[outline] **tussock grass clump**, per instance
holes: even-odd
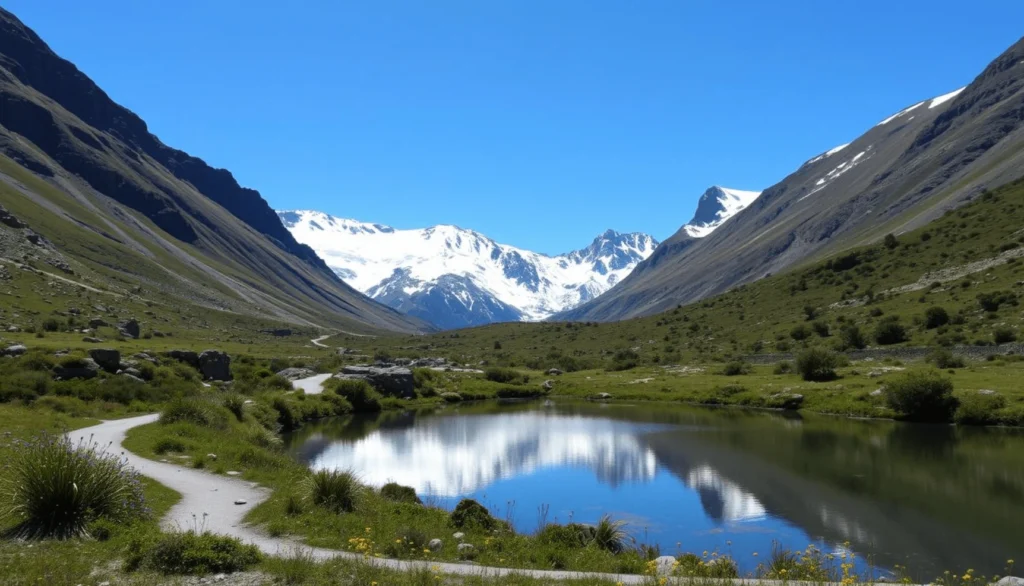
[[[380,492],[381,496],[391,501],[418,504],[422,504],[421,500],[417,495],[414,487],[404,486],[394,482],[390,482],[381,487]]]
[[[277,450],[281,448],[283,444],[282,438],[273,432],[258,424],[254,423],[245,426],[244,431],[244,437],[247,442],[261,448],[272,450]]]
[[[677,557],[676,566],[672,571],[673,575],[704,578],[738,578],[738,567],[735,561],[727,556],[716,556],[709,560],[692,553],[686,553]]]
[[[203,575],[211,573],[227,573],[245,570],[259,563],[263,557],[257,546],[244,544],[236,538],[216,535],[206,532],[186,531],[136,538],[129,545],[125,563],[126,569],[133,571],[141,569],[154,571],[167,575]]]
[[[336,513],[354,512],[364,489],[357,476],[352,470],[334,470],[319,470],[311,473],[304,481],[303,487],[306,493],[306,498],[315,505],[325,508]]]
[[[617,520],[613,520],[610,515],[605,514],[594,527],[593,542],[599,548],[614,554],[620,553],[625,549],[627,541],[629,537],[625,529],[625,521]]]
[[[223,409],[204,401],[197,399],[178,399],[170,403],[161,414],[159,421],[163,424],[183,422],[191,423],[200,426],[222,429],[227,427],[228,418]]]
[[[885,395],[888,406],[908,420],[938,422],[949,421],[957,406],[957,400],[952,396],[953,385],[951,380],[935,372],[909,372],[886,382]]]
[[[797,356],[796,369],[804,380],[811,381],[828,381],[836,378],[836,369],[842,362],[840,358],[835,352],[822,348],[810,348],[803,351]]]
[[[370,384],[363,380],[329,379],[328,388],[348,401],[356,412],[376,412],[382,410],[381,395]]]
[[[44,435],[32,441],[14,443],[9,466],[0,482],[0,489],[6,502],[10,503],[7,513],[17,524],[7,533],[13,537],[36,539],[50,538],[65,539],[88,535],[88,524],[102,517],[125,524],[149,516],[137,473],[118,457],[104,452],[99,446],[85,442],[74,444],[64,436]]]

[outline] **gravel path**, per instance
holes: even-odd
[[[68,433],[73,442],[83,437],[108,448],[108,452],[122,454],[129,464],[142,474],[182,494],[182,500],[171,509],[162,521],[164,528],[185,530],[196,529],[236,537],[244,542],[255,544],[267,555],[291,555],[300,550],[319,560],[337,558],[364,559],[360,554],[307,546],[290,539],[271,537],[245,524],[242,520],[250,510],[269,496],[270,491],[251,482],[229,476],[223,476],[169,462],[156,462],[126,451],[122,444],[129,429],[158,421],[158,414],[102,422],[95,426]],[[365,558],[367,563],[403,571],[426,569],[447,574],[493,576],[516,574],[549,580],[560,580],[590,577],[631,584],[645,584],[645,576],[499,568],[460,563],[409,561],[380,558]],[[450,535],[438,535],[445,540],[451,540]]]
[[[321,394],[323,391],[322,385],[333,375],[330,372],[325,374],[320,374],[310,377],[293,381],[293,388],[304,391],[305,394],[310,395]]]

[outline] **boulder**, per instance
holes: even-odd
[[[604,392],[600,393],[598,393],[592,396],[591,399],[596,400],[608,400],[612,398],[612,395],[608,393]]]
[[[563,374],[563,371],[557,368],[552,368],[547,371],[547,375],[559,376]]]
[[[995,582],[995,586],[1024,586],[1024,578],[1010,576],[1006,576]]]
[[[199,369],[204,379],[218,381],[229,381],[232,377],[230,370],[230,358],[228,354],[224,352],[216,350],[205,350],[199,356]]]
[[[433,552],[436,552],[441,550],[443,546],[442,540],[436,538],[430,540],[427,545],[427,549]]]
[[[99,365],[92,358],[84,359],[82,366],[57,366],[53,371],[56,378],[65,380],[76,379],[90,379],[96,377],[100,370]]]
[[[278,372],[277,375],[291,381],[307,378],[314,376],[318,373],[308,368],[294,368],[287,368]]]
[[[172,350],[166,354],[171,358],[183,362],[197,369],[199,368],[199,355],[197,352],[184,350]]]
[[[21,344],[14,344],[0,351],[0,356],[20,356],[27,352],[27,347]]]
[[[96,337],[88,336],[82,337],[82,341],[86,343],[102,343],[104,340],[100,338]]]
[[[452,536],[455,540],[460,541],[465,538],[465,534],[462,532],[457,532],[452,535]]]
[[[786,410],[795,410],[799,409],[803,402],[804,396],[800,394],[785,392],[769,395],[769,406]]]
[[[998,392],[994,390],[990,389],[981,389],[977,391],[977,394],[982,395],[989,396],[998,395]]]
[[[447,365],[447,360],[444,358],[434,357],[432,358],[419,358],[411,362],[408,366],[414,367],[437,368]]]
[[[459,556],[463,558],[467,558],[475,556],[476,551],[475,546],[469,543],[461,543],[457,545],[457,549]]]
[[[6,331],[9,333],[16,333],[20,332],[20,328],[16,325],[12,325],[8,327]]]
[[[121,356],[120,352],[116,349],[102,348],[96,348],[89,350],[90,357],[102,368],[108,372],[115,373],[120,370]]]
[[[123,368],[121,375],[122,374],[136,378],[140,378],[141,380],[142,375],[141,371],[133,367]]]
[[[128,373],[122,372],[117,375],[140,383],[145,383],[145,381],[141,378]]]
[[[403,367],[350,366],[349,366],[345,366],[342,370],[340,378],[361,379],[365,380],[384,396],[391,396],[405,398],[411,398],[415,396],[414,385],[414,378],[411,369]]]
[[[144,352],[140,352],[133,355],[133,359],[134,358],[147,361],[153,364],[157,364],[157,360],[148,354]]]
[[[543,382],[541,386],[545,391],[549,391],[553,389],[555,384],[553,380],[548,379]]]
[[[141,334],[140,326],[137,320],[133,319],[130,319],[119,322],[118,329],[123,336],[135,339],[139,338]]]
[[[93,329],[104,327],[109,327],[109,323],[102,319],[97,317],[92,319],[88,322],[89,327]]]
[[[677,561],[674,556],[666,555],[657,557],[654,561],[657,575],[662,576],[670,575],[677,565]]]

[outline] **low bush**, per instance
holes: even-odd
[[[273,432],[262,426],[257,424],[250,424],[245,426],[243,436],[246,442],[258,447],[271,450],[277,450],[281,448],[283,444],[282,438]]]
[[[924,316],[924,325],[926,329],[934,329],[947,324],[950,320],[948,313],[944,308],[938,306],[934,306],[926,309]]]
[[[494,382],[508,384],[525,384],[529,382],[529,377],[512,368],[489,367],[485,369],[484,375],[485,379]]]
[[[789,335],[794,340],[798,341],[802,341],[808,339],[811,335],[811,330],[805,324],[801,324],[792,328]]]
[[[498,520],[493,517],[483,505],[472,499],[463,499],[456,506],[450,515],[450,521],[453,526],[457,528],[472,528],[489,531],[498,527]]]
[[[381,410],[381,395],[371,386],[365,380],[337,379],[329,379],[332,381],[329,388],[333,390],[336,394],[344,398],[351,404],[354,411],[359,412],[376,412]]]
[[[391,501],[418,504],[422,504],[422,500],[418,497],[414,488],[408,486],[404,486],[394,482],[390,482],[381,487],[380,492],[382,497]]]
[[[303,482],[303,487],[306,493],[306,498],[315,505],[337,513],[353,512],[355,509],[364,489],[355,473],[350,470],[318,470],[309,474]]]
[[[843,349],[862,349],[867,346],[865,339],[859,327],[854,324],[846,324],[840,328],[840,335],[839,333],[840,344]]]
[[[773,373],[777,375],[788,374],[794,371],[794,366],[792,362],[788,361],[781,361],[773,368]]]
[[[46,373],[33,371],[22,371],[0,376],[0,403],[18,400],[30,402],[50,392],[52,385],[50,376]]]
[[[228,573],[247,570],[262,561],[262,554],[255,545],[244,544],[236,538],[192,531],[188,531],[133,538],[128,547],[125,564],[128,571],[147,570],[167,575],[203,575],[213,573]]]
[[[171,402],[161,414],[159,421],[163,424],[168,424],[182,422],[190,423],[204,427],[210,427],[220,429],[226,428],[228,423],[228,416],[226,411],[220,407],[199,399],[180,399]]]
[[[943,370],[948,369],[962,368],[966,365],[963,359],[953,355],[951,351],[945,348],[936,348],[929,353],[927,360],[933,363],[938,368]]]
[[[823,348],[810,348],[798,354],[796,362],[796,369],[803,379],[809,381],[828,381],[836,378],[836,369],[842,362],[840,356],[834,352]]]
[[[997,344],[1001,344],[1013,342],[1017,340],[1017,336],[1014,329],[1007,327],[998,327],[993,332],[993,341]]]
[[[681,576],[697,578],[710,578],[729,579],[738,577],[738,567],[735,561],[727,556],[718,556],[709,561],[693,553],[688,553],[678,556],[673,574]]]
[[[573,549],[585,547],[592,538],[592,528],[577,524],[562,525],[554,524],[547,524],[536,533],[536,538],[540,543],[554,546],[560,549]]]
[[[448,403],[457,403],[463,401],[463,397],[461,394],[454,392],[444,392],[440,394],[440,398]]]
[[[878,323],[874,331],[873,335],[875,342],[881,345],[889,345],[901,343],[907,341],[907,335],[906,330],[899,322],[897,318],[888,318]]]
[[[627,541],[629,537],[624,528],[626,523],[620,520],[612,520],[610,516],[606,514],[599,521],[594,528],[594,534],[593,543],[599,548],[614,554],[620,553],[625,549]]]
[[[979,393],[975,392],[961,396],[954,414],[954,421],[959,424],[986,425],[994,425],[1000,422],[997,411],[1006,407],[1007,403],[1006,399],[1001,395],[993,393]]]
[[[751,366],[745,362],[739,361],[733,361],[726,364],[720,373],[726,376],[732,376],[745,375],[751,373]]]
[[[906,419],[917,421],[949,421],[957,407],[957,400],[952,396],[953,386],[952,381],[934,371],[910,372],[894,378],[885,384],[885,395],[888,406]]]
[[[496,391],[496,395],[498,398],[509,399],[523,399],[540,397],[545,394],[545,391],[539,387],[535,388],[509,387],[506,387]]]
[[[0,493],[16,523],[8,532],[10,536],[33,539],[50,538],[65,539],[87,535],[89,523],[101,518],[125,524],[150,515],[145,503],[138,474],[116,455],[106,453],[94,444],[74,444],[64,436],[45,435],[28,442],[15,442],[0,482]]]

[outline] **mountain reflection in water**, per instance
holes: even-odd
[[[477,498],[500,516],[509,515],[519,531],[533,531],[543,520],[532,511],[550,507],[551,521],[595,522],[604,512],[628,521],[635,537],[661,546],[663,553],[706,550],[732,554],[748,572],[761,560],[753,552],[770,552],[773,542],[801,550],[810,543],[837,553],[848,547],[882,568],[907,565],[924,581],[946,569],[1001,574],[1005,560],[1024,550],[1024,434],[1009,431],[974,430],[823,418],[791,418],[772,414],[669,406],[622,406],[569,403],[498,405],[494,403],[425,413],[410,412],[334,420],[309,426],[289,438],[289,450],[314,468],[351,468],[376,487],[394,480],[449,508],[461,497]]]

